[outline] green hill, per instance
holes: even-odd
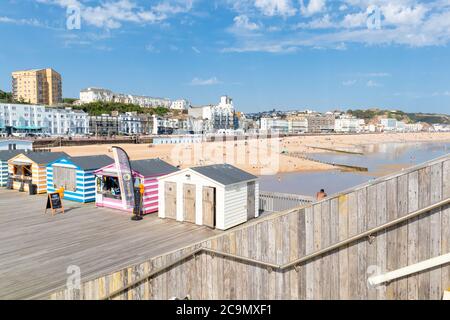
[[[0,102],[6,103],[10,103],[13,102],[12,95],[11,93],[2,91],[1,89],[0,92]]]
[[[370,109],[364,110],[358,109],[356,110],[348,110],[347,112],[352,115],[358,118],[364,119],[368,122],[382,118],[393,118],[399,121],[403,121],[406,123],[413,123],[422,122],[430,124],[434,124],[438,123],[445,124],[450,124],[450,116],[445,114],[423,113],[409,113],[398,110],[392,110]]]
[[[114,111],[118,111],[119,113],[132,112],[136,112],[139,114],[154,114],[162,116],[168,113],[169,111],[166,107],[147,108],[143,108],[138,105],[129,104],[121,103],[97,102],[93,102],[79,106],[73,106],[74,109],[82,110],[93,116],[105,114],[110,114]]]

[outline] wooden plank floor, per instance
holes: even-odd
[[[69,201],[62,201],[66,209],[66,214],[52,217],[50,213],[45,216],[46,195],[31,196],[15,191],[0,189],[0,299],[18,299],[45,298],[46,294],[65,285],[68,274],[66,272],[69,265],[80,266],[82,281],[96,276],[114,271],[176,249],[184,247],[215,235],[220,232],[199,226],[160,219],[154,214],[145,217],[143,221],[136,222],[130,220],[130,216],[119,211],[96,207],[92,204],[80,204]]]

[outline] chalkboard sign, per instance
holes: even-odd
[[[57,193],[52,193],[48,194],[46,209],[46,213],[48,209],[51,209],[52,211],[52,215],[54,215],[55,214],[57,210],[61,210],[64,215],[64,210],[60,194],[56,192]]]
[[[13,188],[13,179],[11,175],[9,178],[8,176],[6,187],[7,189],[12,190]]]

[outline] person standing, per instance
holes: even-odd
[[[316,198],[318,201],[323,199],[327,197],[327,194],[326,194],[324,189],[321,189],[318,193],[317,191]]]

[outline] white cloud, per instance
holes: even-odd
[[[198,54],[202,53],[201,52],[197,47],[193,46],[191,47],[194,52]]]
[[[366,84],[367,87],[379,87],[382,85],[372,80],[369,80]]]
[[[399,4],[392,3],[388,3],[380,8],[382,13],[384,17],[384,22],[388,24],[399,25],[416,25],[421,23],[424,17],[428,10],[424,5],[407,6]]]
[[[305,0],[300,0],[301,12],[304,16],[309,16],[322,12],[326,9],[326,0],[309,0],[308,4],[305,4]]]
[[[354,86],[352,85],[356,84],[357,81],[355,80],[346,80],[348,81],[343,81],[342,84],[344,86]]]
[[[145,46],[145,50],[151,53],[158,53],[161,51],[152,44],[148,44]]]
[[[364,12],[358,12],[360,13],[346,14],[341,24],[342,27],[347,28],[356,28],[365,26],[367,22],[367,14]]]
[[[291,16],[295,15],[297,11],[294,7],[291,0],[254,0],[255,7],[259,9],[264,15],[269,16]]]
[[[331,19],[329,14],[327,14],[319,18],[314,19],[308,22],[305,22],[299,23],[294,27],[297,29],[323,29],[334,28],[337,26]]]
[[[166,0],[146,9],[135,2],[131,0],[109,0],[102,2],[98,5],[89,5],[76,0],[36,0],[41,3],[60,6],[64,8],[71,6],[75,6],[80,8],[82,19],[86,24],[100,28],[112,29],[116,29],[121,27],[123,23],[131,23],[144,24],[161,22],[176,14],[188,12],[192,9],[193,4],[193,0]]]
[[[205,86],[214,85],[222,83],[217,77],[213,77],[208,79],[203,79],[199,78],[195,77],[197,78],[192,79],[190,83],[190,85],[195,86]]]
[[[21,25],[25,25],[37,27],[43,27],[46,26],[39,21],[35,19],[16,19],[4,16],[0,16],[0,23],[10,24]]]
[[[243,29],[247,30],[252,31],[260,29],[260,25],[250,21],[250,19],[245,15],[239,15],[234,18],[234,27],[235,27],[239,29]]]

